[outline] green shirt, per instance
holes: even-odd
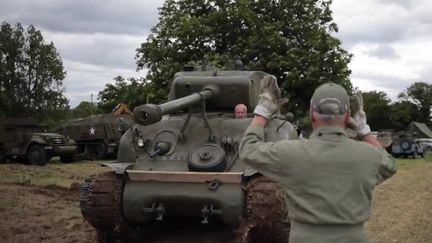
[[[240,145],[240,156],[245,163],[263,174],[280,182],[286,191],[289,216],[292,221],[308,224],[329,225],[353,225],[362,223],[368,219],[370,215],[372,193],[375,186],[384,180],[392,176],[396,171],[395,160],[383,149],[379,149],[367,143],[350,139],[342,128],[329,126],[315,129],[309,140],[283,140],[276,142],[264,142],[264,129],[257,125],[251,125],[246,131]]]

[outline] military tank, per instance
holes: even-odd
[[[249,114],[247,118],[238,119],[234,118],[234,107],[240,103],[245,104],[250,112],[256,106],[262,80],[271,75],[260,71],[216,70],[177,72],[172,82],[168,102],[159,105],[147,104],[134,108],[134,117],[136,125],[131,126],[121,138],[117,160],[104,165],[111,168],[112,172],[89,176],[81,187],[80,204],[82,215],[97,231],[99,242],[121,241],[126,242],[134,241],[130,237],[158,222],[184,218],[210,225],[214,222],[223,222],[237,232],[237,242],[259,242],[258,238],[262,237],[267,242],[288,242],[289,224],[283,193],[278,183],[267,178],[245,165],[239,157],[239,143],[254,114]],[[281,116],[275,116],[265,128],[267,141],[275,141],[283,139],[298,139],[296,131],[292,124]]]

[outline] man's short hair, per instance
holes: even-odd
[[[242,104],[237,104],[235,107],[234,114],[235,112],[235,118],[246,118],[247,116],[247,109],[246,105]]]
[[[341,86],[337,84],[333,83],[327,83],[318,87],[315,91],[311,99],[310,105],[311,111],[317,114],[321,118],[326,118],[328,119],[337,117],[342,116],[349,111],[350,102],[348,94],[345,89]]]
[[[236,111],[241,108],[243,108],[246,112],[247,110],[247,109],[246,105],[242,104],[237,104],[235,107],[235,111]]]

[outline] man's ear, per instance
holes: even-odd
[[[312,123],[316,122],[315,121],[315,117],[313,116],[313,112],[311,108],[309,110],[309,116]]]
[[[346,112],[344,120],[344,124],[347,125],[349,123],[350,119],[350,111]]]

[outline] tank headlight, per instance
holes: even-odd
[[[144,147],[144,142],[143,138],[138,138],[137,143],[138,147],[140,147],[140,148]]]

